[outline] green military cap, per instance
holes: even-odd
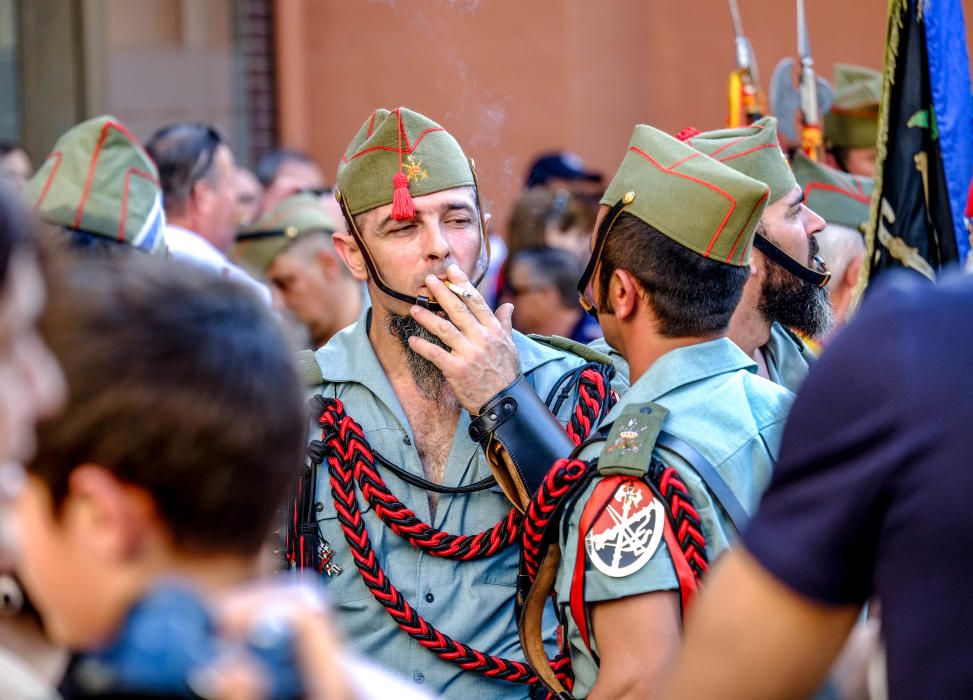
[[[408,218],[396,215],[401,200],[406,198],[411,206],[411,198],[446,190],[475,184],[471,163],[454,137],[442,127],[424,116],[401,106],[394,110],[378,109],[364,122],[345,151],[338,168],[336,196],[344,203],[349,214],[353,216],[390,203],[394,206],[393,217]]]
[[[102,116],[81,123],[67,131],[59,138],[47,159],[27,184],[26,196],[41,218],[50,223],[130,245],[151,253],[164,254],[166,250],[163,230],[165,225],[161,191],[155,165],[124,125],[112,116]]]
[[[829,146],[866,148],[876,146],[878,135],[878,117],[882,88],[882,73],[868,68],[844,64],[835,64],[835,98],[831,109],[824,119],[824,129],[825,139]]]
[[[702,256],[737,266],[748,265],[754,230],[768,199],[768,185],[725,166],[663,132],[647,125],[636,125],[626,155],[601,201],[604,205],[613,206],[620,201],[631,199],[623,211],[635,216],[678,243]]]
[[[770,204],[791,191],[796,185],[796,180],[786,157],[780,147],[777,135],[777,120],[773,117],[766,117],[748,126],[696,133],[692,129],[681,132],[679,138],[701,152],[739,172],[765,183],[770,187]]]
[[[870,178],[851,175],[812,160],[799,151],[794,157],[793,168],[796,177],[804,192],[804,203],[828,222],[845,226],[859,231],[868,218],[872,191],[874,187],[874,181]]]
[[[336,230],[336,223],[321,202],[319,196],[310,192],[294,194],[283,200],[275,207],[239,233],[231,256],[256,274],[263,275],[275,257],[302,236],[316,232],[331,233]]]

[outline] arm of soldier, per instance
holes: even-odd
[[[656,698],[665,672],[677,650],[680,638],[680,618],[678,594],[674,591],[656,591],[592,605],[589,609],[594,633],[597,638],[601,661],[597,680],[588,696],[589,700],[625,700],[629,698],[644,700]]]
[[[448,351],[420,338],[410,337],[410,347],[440,369],[463,408],[478,419],[471,426],[471,437],[482,445],[498,482],[513,504],[523,510],[539,484],[538,475],[545,473],[556,459],[568,456],[573,448],[563,429],[523,376],[512,334],[512,306],[504,305],[494,314],[463,272],[452,264],[447,272],[450,283],[465,293],[457,296],[436,276],[427,276],[426,287],[448,315],[445,319],[416,305],[411,310],[417,321],[449,347]]]
[[[744,548],[740,547],[729,552],[716,567],[695,608],[688,615],[685,643],[663,694],[664,699],[692,700],[700,698],[767,700],[810,696],[819,686],[833,660],[839,652],[860,611],[858,606],[829,607],[801,596],[786,587],[761,566]],[[773,669],[773,673],[763,673],[759,669]]]

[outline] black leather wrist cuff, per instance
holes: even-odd
[[[530,385],[522,374],[513,383],[490,399],[483,407],[479,415],[473,418],[469,427],[469,436],[486,450],[492,439],[501,443],[527,492],[533,494],[540,485],[545,475],[556,460],[568,456],[574,448],[564,429]]]

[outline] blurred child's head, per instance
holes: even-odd
[[[42,330],[65,372],[69,396],[64,413],[39,427],[37,457],[28,465],[29,483],[17,505],[20,546],[19,571],[53,638],[76,648],[96,644],[110,635],[130,605],[157,579],[182,575],[204,587],[224,583],[249,570],[270,530],[275,512],[298,472],[304,447],[305,411],[291,352],[269,311],[237,284],[178,264],[135,256],[117,260],[77,261],[65,265],[52,291]]]

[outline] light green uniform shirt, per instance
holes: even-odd
[[[772,325],[769,341],[761,348],[767,366],[769,378],[776,383],[796,393],[808,374],[810,364],[814,361],[814,354],[799,337],[775,321]]]
[[[508,547],[493,557],[470,561],[457,561],[424,555],[396,535],[372,513],[356,484],[356,495],[372,545],[388,578],[421,616],[442,632],[483,652],[523,662],[524,658],[517,635],[514,604],[518,557],[517,546]],[[337,520],[326,464],[321,467],[318,478],[316,499],[324,505],[318,520],[322,536],[335,550],[334,561],[344,569],[340,575],[324,578],[341,629],[350,647],[384,667],[413,681],[425,690],[461,700],[527,698],[528,686],[493,680],[442,660],[402,631],[363,583]],[[370,314],[366,311],[358,322],[340,332],[314,354],[325,381],[319,393],[342,400],[346,413],[360,425],[373,449],[403,469],[424,478],[424,472],[415,447],[413,431],[366,335]],[[498,486],[470,494],[441,495],[432,521],[426,491],[404,482],[382,466],[377,467],[391,491],[421,519],[451,534],[473,534],[491,527],[509,513],[510,505]],[[585,363],[581,358],[538,344],[515,332],[514,339],[522,370],[543,401],[562,374]],[[468,436],[469,413],[461,412],[445,472],[445,486],[470,485],[492,475],[481,447]],[[574,394],[560,407],[559,418],[565,422],[577,399]],[[545,629],[545,639],[554,640],[556,624],[552,610]],[[314,425],[311,438],[320,438],[320,428]]]
[[[653,402],[669,410],[662,429],[692,446],[712,464],[748,513],[752,513],[769,481],[793,395],[789,391],[756,375],[756,364],[731,341],[723,338],[671,351],[657,360],[631,387],[602,423],[614,422],[627,406]],[[583,509],[598,482],[597,477],[566,512],[568,527],[562,527],[559,542],[563,557],[555,584],[556,600],[562,619],[566,621],[568,642],[576,679],[573,694],[580,699],[588,695],[597,677],[598,667],[582,639],[568,606],[578,544],[578,532]],[[678,589],[677,578],[664,539],[646,564],[626,577],[611,577],[597,570],[586,556],[585,603],[597,603],[648,592]],[[677,469],[689,489],[701,519],[710,564],[721,554],[738,535],[697,474],[688,464],[666,453],[663,463]],[[587,460],[597,457],[605,446],[603,440],[585,447],[580,456]],[[597,654],[597,642],[591,629],[588,636]]]

